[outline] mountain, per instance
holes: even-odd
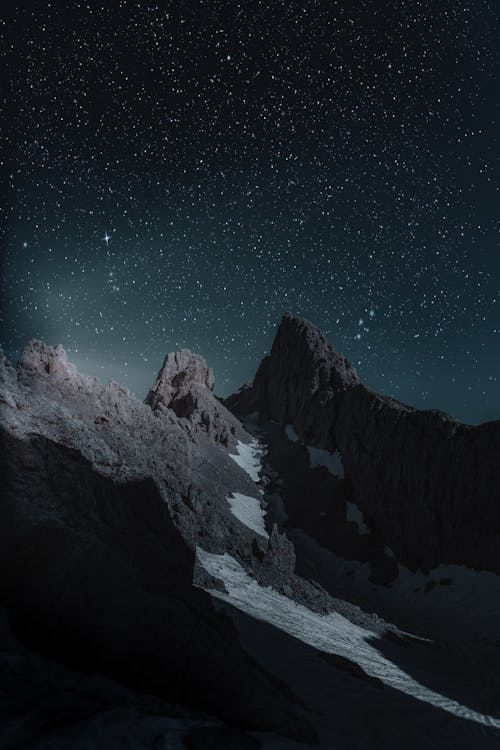
[[[106,384],[76,371],[63,349],[32,340],[23,350],[16,368],[0,356],[1,495],[0,502],[0,746],[8,748],[187,748],[227,750],[302,750],[315,743],[325,747],[421,750],[421,737],[433,737],[437,746],[459,750],[496,747],[500,737],[498,628],[500,605],[496,463],[499,423],[469,428],[440,413],[416,411],[365,387],[350,364],[306,321],[287,315],[281,322],[270,354],[262,363],[253,382],[223,402],[214,394],[214,375],[203,358],[186,349],[167,354],[144,403],[114,380]]]
[[[16,635],[36,650],[80,668],[101,672],[132,687],[209,712],[240,725],[272,729],[298,736],[311,736],[307,722],[290,703],[289,691],[265,674],[242,650],[231,622],[221,613],[215,612],[209,596],[192,585],[196,546],[217,552],[229,550],[252,561],[255,551],[270,564],[269,539],[255,535],[232,514],[226,497],[238,489],[258,503],[257,486],[219,444],[252,439],[211,393],[208,368],[203,360],[183,351],[163,369],[153,390],[157,396],[151,409],[115,381],[102,386],[97,379],[79,374],[68,361],[64,350],[33,341],[23,350],[16,370],[1,357],[2,489],[0,508],[0,598]],[[199,404],[195,419],[189,420],[186,390]],[[181,417],[165,404],[164,395],[169,387]],[[208,575],[199,570],[205,584]]]
[[[398,572],[390,560],[392,556],[411,570],[429,570],[442,563],[459,564],[500,573],[500,420],[476,426],[463,425],[442,412],[418,410],[375,392],[363,384],[351,364],[337,352],[314,325],[287,313],[280,323],[270,354],[263,359],[253,381],[225,401],[226,405],[238,414],[257,412],[262,423],[270,420],[291,428],[304,445],[330,451],[342,465],[342,476],[332,494],[345,506],[354,504],[362,514],[374,540],[374,550],[389,549],[385,562],[389,578]],[[329,513],[336,513],[335,502]]]

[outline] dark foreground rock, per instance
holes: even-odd
[[[93,750],[121,750],[128,747],[137,750],[156,750],[160,747],[179,746],[179,739],[201,725],[206,730],[221,724],[216,719],[123,686],[96,673],[85,673],[45,658],[26,648],[13,635],[7,621],[5,610],[0,607],[0,748],[7,750],[34,748],[41,750],[80,750],[87,747]]]
[[[262,747],[262,743],[258,740],[250,736],[237,731],[226,728],[210,727],[198,727],[190,730],[186,735],[184,739],[184,743],[187,750],[258,750]]]
[[[2,494],[0,504],[0,601],[18,638],[39,652],[78,668],[107,675],[137,690],[207,712],[242,727],[274,731],[291,736],[314,739],[314,733],[286,689],[260,669],[242,650],[230,619],[213,608],[211,597],[192,585],[196,545],[222,551],[230,544],[233,552],[251,557],[255,535],[230,513],[226,496],[236,489],[256,493],[255,485],[231,458],[215,436],[167,407],[156,413],[115,382],[104,386],[95,379],[78,374],[63,352],[35,341],[24,350],[17,371],[2,360],[0,378]]]
[[[441,563],[456,563],[500,573],[500,421],[474,426],[463,425],[442,412],[416,410],[393,399],[379,395],[364,385],[346,358],[338,354],[315,326],[287,313],[281,322],[269,356],[264,358],[253,381],[224,402],[238,415],[258,411],[261,421],[272,420],[284,425],[291,425],[303,444],[340,452],[344,472],[342,493],[357,505],[382,548],[386,544],[400,561],[412,569],[430,569]],[[376,565],[382,577],[390,561],[381,559]],[[311,499],[304,497],[304,505]]]
[[[152,480],[118,484],[96,474],[85,460],[75,452],[39,437],[21,443],[3,434],[2,476],[6,478],[0,510],[0,595],[16,633],[33,648],[81,668],[110,675],[135,688],[214,713],[233,723],[301,733],[301,722],[288,707],[278,686],[272,684],[241,650],[229,620],[213,611],[209,595],[191,586],[194,556],[173,524],[167,508]]]

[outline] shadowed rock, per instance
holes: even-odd
[[[2,496],[0,503],[0,601],[6,608],[17,635],[39,651],[80,668],[101,672],[136,688],[215,714],[232,723],[312,739],[314,734],[283,688],[265,673],[241,650],[234,628],[224,615],[214,613],[210,597],[192,584],[196,545],[250,556],[254,534],[231,514],[226,496],[235,490],[257,492],[254,484],[210,433],[197,427],[196,419],[180,418],[168,407],[154,411],[117,383],[101,384],[97,379],[81,375],[68,362],[64,350],[32,341],[23,351],[16,371],[2,358],[0,362],[0,395]],[[189,392],[189,387],[203,389],[216,404],[208,371],[203,385],[196,374],[173,378],[177,394]],[[250,439],[240,425],[240,436]],[[189,372],[191,359],[181,373]]]
[[[259,412],[260,418],[291,425],[303,443],[332,451],[339,450],[352,498],[377,536],[394,551],[398,560],[412,569],[431,568],[440,563],[463,563],[472,567],[500,572],[500,421],[474,426],[465,425],[438,411],[421,411],[379,394],[365,386],[345,357],[338,354],[316,327],[304,320],[287,314],[282,319],[269,355],[262,362],[253,381],[224,402],[237,413]]]
[[[16,633],[27,643],[46,654],[77,666],[110,675],[133,687],[219,715],[231,723],[302,734],[307,725],[294,715],[277,685],[273,685],[241,650],[234,629],[224,615],[214,613],[209,595],[191,585],[195,557],[172,522],[168,509],[152,480],[119,484],[98,475],[78,453],[40,437],[21,442],[3,434],[2,476],[6,479],[0,511],[0,594]]]

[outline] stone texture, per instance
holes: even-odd
[[[256,576],[261,585],[274,585],[282,589],[290,585],[294,578],[295,562],[295,554],[293,544],[287,539],[285,535],[279,533],[277,525],[275,523],[271,532],[267,549],[261,559],[261,566],[257,569]]]
[[[179,392],[187,392],[193,385],[202,386],[213,392],[215,382],[212,369],[207,364],[203,357],[192,353],[189,349],[182,349],[174,353],[168,353],[158,374],[157,378],[146,399],[146,403],[153,405],[161,400],[168,407]]]
[[[223,614],[214,612],[209,595],[192,586],[196,545],[220,553],[227,551],[249,564],[255,535],[231,514],[226,497],[236,490],[257,497],[257,486],[229,455],[213,431],[202,429],[198,413],[180,417],[166,403],[155,409],[137,400],[126,388],[112,381],[105,385],[76,371],[61,348],[32,341],[23,351],[16,370],[0,357],[0,397],[2,498],[0,504],[0,599],[18,636],[39,651],[78,667],[99,671],[137,689],[207,711],[238,725],[312,738],[308,723],[290,702],[288,692],[262,672],[241,649],[232,624]],[[175,398],[187,396],[191,389],[203,391],[204,403],[224,418],[226,411],[213,395],[211,374],[182,354],[169,360],[178,363],[181,373],[169,372]],[[239,438],[250,443],[250,436],[238,425]]]
[[[500,573],[500,421],[475,426],[465,425],[438,411],[419,411],[388,397],[381,396],[364,385],[348,361],[337,353],[316,327],[287,313],[281,322],[269,356],[263,360],[253,381],[225,401],[226,405],[237,413],[259,412],[261,420],[274,420],[284,425],[290,423],[303,443],[331,450],[340,450],[351,498],[358,506],[381,543],[390,546],[399,561],[413,569],[429,569],[440,563],[456,563]]]
[[[191,429],[206,432],[215,442],[219,442],[226,447],[235,446],[239,438],[245,442],[245,436],[238,421],[213,394],[214,377],[204,358],[185,348],[177,352],[167,354],[156,379],[145,400],[155,413],[170,409],[180,418],[187,419]]]
[[[144,750],[156,750],[160,747],[178,746],[179,733],[189,734],[191,729],[203,724],[216,729],[221,720],[209,721],[206,714],[193,712],[154,696],[135,691],[96,673],[79,671],[43,657],[25,648],[14,636],[8,624],[5,610],[0,607],[0,747],[13,749],[62,750],[88,748],[95,750],[114,750],[125,747]]]

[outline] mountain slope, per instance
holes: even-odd
[[[224,404],[213,394],[213,375],[204,360],[187,349],[167,355],[144,404],[114,381],[105,385],[74,370],[62,349],[31,341],[15,369],[0,357],[0,409],[3,483],[0,504],[0,601],[18,638],[46,659],[0,642],[0,681],[11,697],[0,696],[0,744],[19,747],[28,737],[44,750],[68,746],[67,737],[79,748],[91,737],[105,747],[132,732],[128,746],[150,748],[258,748],[288,750],[318,739],[322,747],[419,750],[422,735],[444,748],[496,747],[500,730],[498,703],[498,575],[456,568],[411,574],[388,548],[388,529],[376,523],[355,490],[369,486],[371,478],[355,475],[372,467],[360,445],[385,448],[393,441],[393,459],[407,467],[395,446],[400,435],[418,452],[412,433],[422,414],[364,388],[353,368],[307,322],[289,317],[282,322],[272,354],[261,367],[255,382]],[[454,429],[453,435],[468,435],[470,429],[436,413],[427,417]],[[68,728],[50,720],[59,705],[69,705]],[[220,725],[221,721],[261,732],[258,739]],[[39,678],[45,668],[52,677],[45,696]],[[243,422],[227,408],[247,412]],[[117,682],[105,688],[103,674]],[[82,671],[100,672],[90,681]],[[437,451],[439,437],[429,429]]]
[[[349,362],[335,351],[316,327],[305,320],[286,314],[281,321],[270,354],[261,363],[253,381],[224,402],[237,414],[258,412],[261,421],[272,420],[291,427],[303,444],[336,453],[342,464],[343,474],[340,491],[344,499],[359,508],[381,547],[388,546],[398,560],[413,570],[431,568],[440,563],[460,563],[500,573],[500,421],[472,427],[459,423],[442,412],[420,411],[378,394],[364,385]]]
[[[258,498],[257,486],[208,431],[167,409],[153,411],[116,382],[103,386],[96,379],[80,375],[67,360],[64,350],[33,341],[24,349],[16,370],[1,358],[0,391],[3,487],[0,505],[0,597],[16,634],[35,649],[80,668],[102,672],[141,690],[215,714],[234,724],[312,738],[307,722],[294,705],[288,690],[264,673],[242,650],[232,624],[223,614],[215,612],[208,594],[192,586],[196,546],[232,553],[251,560],[256,548],[264,558],[269,542],[259,538],[233,514],[226,496],[239,490]],[[205,397],[224,417],[225,410],[207,390]],[[252,439],[239,427],[239,438]]]

